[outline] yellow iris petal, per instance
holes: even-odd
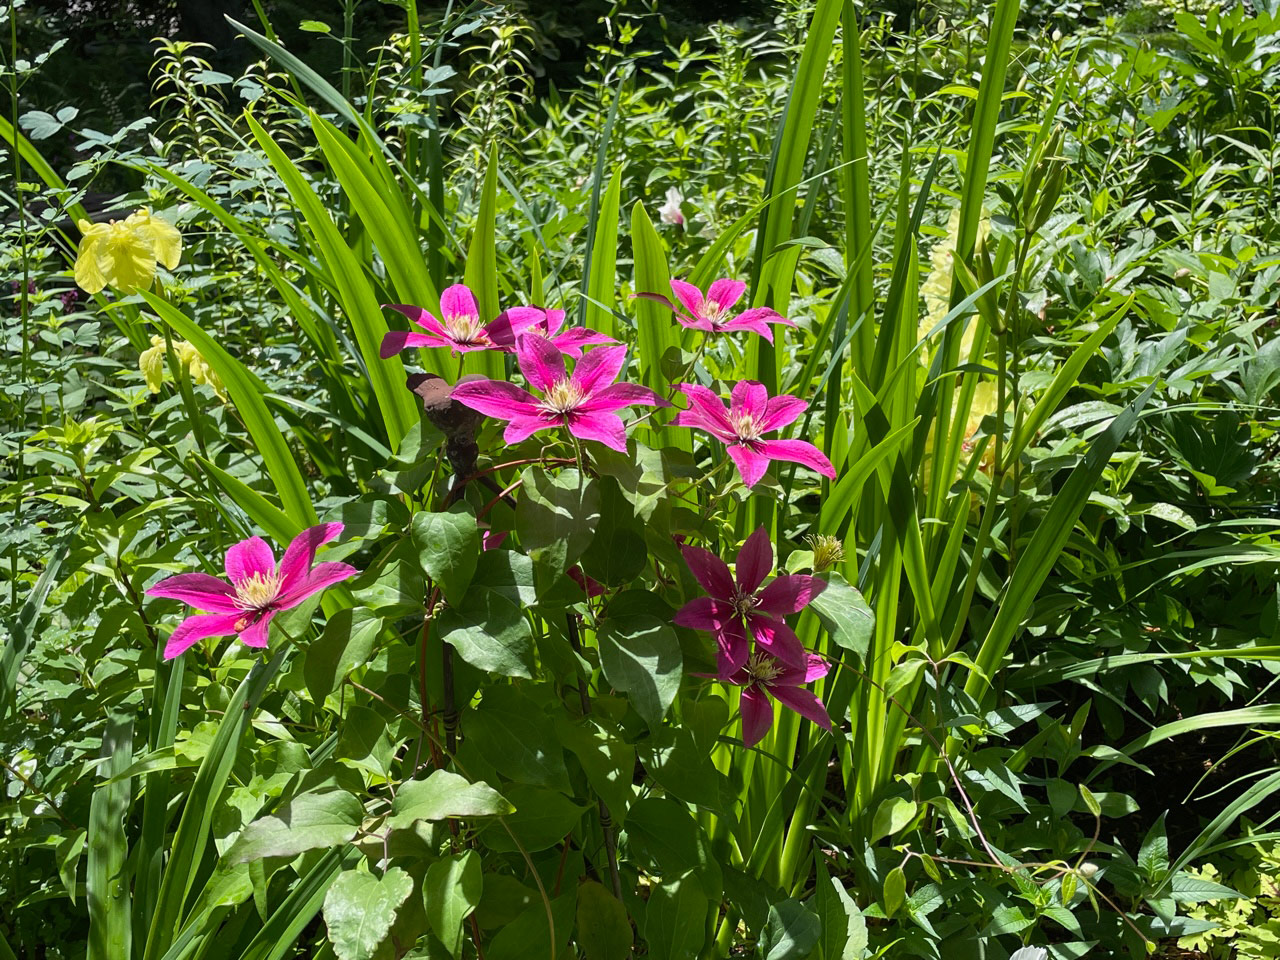
[[[149,390],[153,394],[158,394],[163,383],[165,347],[162,337],[153,335],[151,339],[152,346],[139,355],[139,367]]]
[[[151,244],[156,260],[170,270],[176,268],[180,262],[182,247],[182,237],[176,227],[163,218],[153,215],[149,208],[144,207],[131,214],[124,223]]]
[[[78,226],[82,234],[82,239],[75,264],[74,273],[76,284],[89,294],[96,294],[106,286],[107,280],[99,268],[98,261],[98,251],[104,237],[110,229],[106,224],[92,224],[86,220],[79,220]]]

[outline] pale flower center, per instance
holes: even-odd
[[[263,609],[275,600],[279,593],[282,583],[282,576],[266,574],[255,573],[235,584],[236,596],[233,601],[239,609],[247,611]]]
[[[753,441],[759,439],[763,431],[756,417],[749,413],[741,412],[730,412],[729,417],[730,424],[738,438],[743,441]]]
[[[702,318],[713,323],[719,321],[725,313],[725,308],[718,302],[711,300],[704,300],[701,311]]]
[[[586,396],[582,388],[568,378],[557,381],[548,387],[541,403],[542,409],[557,415],[565,415],[578,408],[585,401]]]
[[[753,683],[769,685],[784,671],[779,662],[769,655],[757,652],[751,655],[746,666],[746,670]]]
[[[445,316],[443,325],[450,338],[455,342],[459,344],[469,345],[484,342],[487,338],[479,318],[475,316],[462,315],[460,316]]]

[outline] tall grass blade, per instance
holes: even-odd
[[[126,874],[127,842],[124,821],[131,795],[131,780],[126,779],[97,786],[91,802],[87,846],[86,893],[89,915],[89,935],[88,960],[126,960],[132,952],[131,902],[129,880]],[[133,758],[133,720],[127,712],[116,710],[109,715],[102,743],[101,757],[107,758],[105,776],[108,781],[128,768]]]

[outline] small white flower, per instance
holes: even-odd
[[[684,199],[677,188],[671,186],[666,193],[666,203],[659,210],[661,223],[675,225],[683,225],[685,221],[681,208]]]
[[[1010,960],[1047,960],[1048,954],[1047,949],[1040,947],[1021,947],[1011,955]]]

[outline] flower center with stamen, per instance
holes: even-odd
[[[725,309],[720,303],[710,300],[705,300],[702,306],[701,313],[702,318],[713,323],[719,321],[725,313]]]
[[[242,611],[260,610],[270,605],[279,594],[282,583],[282,576],[255,573],[235,584],[236,595],[233,602]]]
[[[732,607],[737,615],[745,618],[759,603],[758,597],[753,594],[741,592],[735,592],[731,600]]]
[[[565,415],[578,408],[585,401],[586,396],[582,388],[571,380],[567,378],[554,382],[546,391],[540,406],[545,410],[556,415]]]
[[[769,655],[757,652],[751,655],[746,665],[746,670],[753,683],[769,685],[783,672],[783,667],[776,659]]]
[[[728,418],[733,429],[738,438],[743,441],[753,441],[758,440],[763,431],[761,425],[753,414],[742,412],[730,412]]]
[[[458,344],[469,345],[486,342],[488,338],[478,317],[469,315],[445,316],[443,325],[450,338]]]

